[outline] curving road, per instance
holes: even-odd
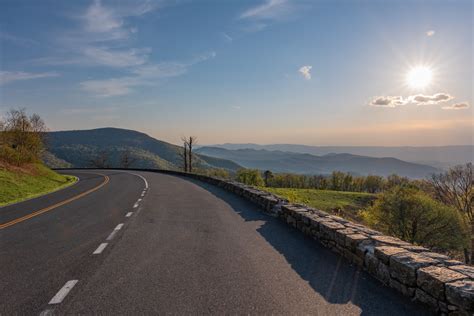
[[[81,178],[79,182],[73,186],[45,196],[6,207],[0,209],[0,315],[23,314],[39,315],[66,314],[267,314],[355,315],[418,315],[429,314],[426,310],[347,263],[344,259],[317,244],[278,220],[260,213],[255,206],[221,189],[188,179],[158,173],[105,170],[73,170],[65,172]]]

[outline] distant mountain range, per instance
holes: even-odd
[[[412,178],[424,178],[435,172],[439,172],[439,170],[431,166],[407,162],[394,158],[381,158],[362,156],[344,153],[338,154],[333,153],[320,156],[313,155],[305,153],[298,153],[275,150],[272,151],[263,149],[240,149],[232,150],[216,147],[202,147],[196,150],[198,153],[219,158],[233,161],[247,168],[255,168],[263,170],[270,170],[274,172],[283,172],[305,174],[328,174],[335,170],[353,173],[359,175],[366,175],[370,174],[386,176],[394,173],[402,176],[406,176]]]
[[[108,163],[109,167],[120,167],[120,158],[125,151],[129,152],[131,159],[136,161],[130,166],[136,168],[181,169],[182,164],[182,159],[180,155],[182,148],[178,146],[153,138],[143,133],[131,130],[112,128],[99,128],[101,129],[48,132],[46,140],[48,151],[45,153],[44,158],[45,163],[52,167],[91,167],[91,161],[102,152],[107,153]],[[196,168],[221,168],[233,171],[243,167],[233,162],[223,159],[197,154],[195,160],[194,164]]]
[[[439,168],[446,168],[458,164],[462,164],[470,162],[474,162],[474,146],[470,145],[448,146],[414,147],[407,146],[395,147],[371,146],[313,146],[293,144],[278,144],[262,145],[249,143],[247,144],[226,144],[210,146],[233,150],[240,149],[254,149],[277,150],[286,152],[305,153],[315,155],[325,155],[333,153],[349,153],[349,154],[381,158],[386,157],[392,157],[411,162],[430,165]]]

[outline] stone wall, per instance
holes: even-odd
[[[364,226],[307,206],[298,204],[292,204],[274,195],[237,182],[193,174],[187,174],[171,171],[161,171],[165,173],[186,176],[215,185],[233,193],[257,205],[265,212],[282,220],[307,236],[319,242],[324,246],[343,256],[350,262],[360,266],[382,283],[395,289],[404,295],[427,305],[432,309],[440,314],[451,315],[474,315],[474,267],[465,265],[444,255],[433,252],[426,248],[408,243]]]

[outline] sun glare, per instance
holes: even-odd
[[[425,88],[430,85],[430,84],[432,80],[433,74],[431,69],[425,66],[418,66],[413,68],[407,73],[406,80],[408,85],[412,88],[417,89],[421,89]]]

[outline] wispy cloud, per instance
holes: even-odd
[[[311,72],[312,66],[308,65],[307,65],[300,67],[298,71],[300,72],[303,77],[307,80],[309,80],[313,77],[311,77]]]
[[[206,54],[200,55],[188,62],[183,63],[177,62],[165,62],[157,64],[149,64],[136,67],[130,71],[131,75],[122,77],[97,80],[89,80],[81,82],[80,84],[83,90],[100,97],[108,97],[125,95],[131,93],[134,87],[152,85],[156,85],[160,79],[179,76],[185,74],[192,65],[207,60],[216,56],[215,52],[211,52]]]
[[[447,110],[461,110],[470,108],[470,106],[468,102],[460,102],[462,103],[457,103],[450,105],[442,107],[442,109]]]
[[[231,36],[224,32],[221,32],[220,34],[223,39],[227,42],[232,42],[233,40],[233,38]]]
[[[136,66],[144,64],[147,62],[148,56],[150,49],[138,49],[134,48],[125,50],[115,50],[109,49],[105,47],[86,47],[83,51],[84,57],[92,62],[97,64],[102,65],[113,67],[125,67]]]
[[[0,40],[5,41],[7,41],[17,45],[24,46],[29,46],[36,45],[39,43],[38,42],[31,39],[21,37],[13,35],[9,33],[2,31],[0,31]]]
[[[51,77],[55,77],[59,76],[59,74],[55,72],[32,73],[28,72],[18,71],[11,72],[13,71],[0,71],[0,85],[1,85],[16,81],[27,80],[43,78]]]
[[[264,3],[249,9],[240,14],[239,19],[266,19],[268,20],[277,19],[288,14],[293,9],[288,0],[266,0]]]
[[[435,35],[435,31],[434,30],[430,30],[426,32],[426,36],[431,37]]]

